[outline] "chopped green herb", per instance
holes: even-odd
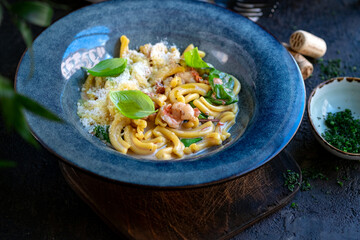
[[[285,179],[284,186],[287,186],[288,188],[291,192],[295,190],[296,185],[300,186],[299,178],[299,174],[293,171],[289,170],[288,169],[286,173],[283,173],[283,175]]]
[[[318,60],[318,62],[320,65],[320,69],[321,73],[320,76],[322,80],[325,80],[331,78],[337,77],[344,74],[344,73],[341,68],[342,67],[340,59],[326,60],[325,62],[322,58]]]
[[[99,138],[99,139],[104,140],[109,143],[110,143],[109,134],[109,126],[105,126],[97,125],[94,129],[94,135]]]
[[[328,180],[328,178],[322,173],[312,168],[302,169],[302,175],[303,179],[301,185],[301,191],[308,191],[312,189],[312,187],[310,181],[311,180],[321,179],[322,180]]]
[[[343,182],[339,180],[337,180],[337,184],[341,187],[343,187]]]
[[[192,144],[198,142],[202,140],[202,138],[193,138],[189,139],[183,139],[179,140],[185,145],[183,146],[188,147]]]
[[[328,128],[322,136],[328,143],[340,150],[345,152],[354,153],[360,153],[360,120],[353,117],[351,110],[345,109],[346,110],[335,113],[328,113],[328,114],[325,120],[325,123]]]
[[[294,209],[298,208],[298,204],[294,202],[292,202],[290,207]]]
[[[308,191],[312,189],[312,187],[309,181],[309,179],[304,179],[302,182],[301,187],[301,191]]]

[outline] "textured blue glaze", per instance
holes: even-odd
[[[298,67],[292,58],[279,42],[256,24],[232,12],[209,4],[189,1],[111,1],[93,5],[79,10],[56,22],[41,34],[34,42],[35,73],[29,80],[30,58],[26,52],[19,66],[16,85],[17,91],[38,101],[64,119],[65,123],[51,122],[29,114],[26,115],[29,125],[34,133],[43,144],[66,161],[77,167],[107,178],[127,183],[150,186],[175,187],[206,184],[239,176],[262,165],[280,152],[292,138],[301,122],[305,106],[305,88]],[[224,147],[217,147],[201,155],[176,161],[157,161],[132,157],[123,155],[108,147],[84,130],[76,113],[76,103],[80,97],[79,88],[84,81],[85,76],[79,66],[91,65],[98,61],[118,54],[119,46],[118,39],[123,34],[128,36],[131,41],[130,45],[132,49],[149,42],[154,43],[165,39],[171,44],[175,44],[182,50],[191,42],[208,53],[206,61],[211,63],[217,68],[238,77],[242,85],[239,104],[240,112],[237,118],[237,124],[231,129],[232,139]]]

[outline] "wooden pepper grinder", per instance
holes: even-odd
[[[327,49],[326,42],[322,39],[308,32],[302,30],[298,30],[293,33],[290,37],[290,46],[293,50],[306,56],[308,56],[314,58],[318,58],[322,57],[325,53]]]

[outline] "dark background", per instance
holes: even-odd
[[[0,117],[0,159],[17,162],[17,167],[7,168],[0,168],[0,239],[108,239],[119,239],[71,189],[65,181],[59,169],[57,158],[44,149],[36,149],[32,147],[16,134],[6,130]],[[307,117],[306,112],[298,132],[285,150],[290,153],[303,169],[311,172],[314,179],[308,178],[312,188],[308,191],[299,191],[296,196],[289,205],[239,234],[234,239],[360,239],[360,162],[340,159],[330,154],[320,146],[312,134]],[[360,2],[356,0],[289,0],[280,2],[271,18],[267,15],[259,19],[258,23],[283,42],[287,42],[292,32],[299,29],[308,31],[324,39],[328,48],[324,60],[341,59],[342,76],[360,77]],[[14,80],[17,65],[26,47],[19,33],[6,15],[0,27],[0,60],[0,74]],[[321,77],[320,64],[313,60],[314,72],[312,77],[305,80],[307,95],[322,81]],[[54,21],[72,11],[89,3],[82,1],[61,1],[68,4],[69,9],[59,9],[55,11]],[[32,27],[34,36],[39,35],[44,28]],[[322,173],[327,179],[319,179]]]

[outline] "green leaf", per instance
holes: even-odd
[[[204,61],[203,61],[199,55],[197,46],[196,48],[193,49],[189,51],[184,54],[185,61],[188,66],[195,68],[206,68],[211,67]]]
[[[208,119],[208,116],[201,112],[199,116],[198,115],[198,119]]]
[[[202,138],[193,138],[189,139],[183,139],[179,140],[185,145],[183,146],[188,147],[192,144],[198,142],[202,140]]]
[[[0,99],[6,98],[10,98],[14,96],[15,93],[14,92],[13,88],[11,86],[10,81],[6,78],[0,75]]]
[[[1,25],[3,17],[3,9],[1,5],[0,6],[0,25]]]
[[[12,127],[14,123],[16,116],[16,112],[17,114],[16,108],[17,108],[21,107],[17,104],[16,105],[15,97],[15,93],[12,87],[11,86],[10,81],[6,78],[0,75],[0,102],[1,110],[3,114],[5,123],[8,127]]]
[[[233,90],[234,86],[234,77],[226,73],[219,71],[215,69],[210,70],[209,78],[209,82],[212,89],[212,90],[209,91],[205,97],[207,101],[213,104],[220,105],[228,105],[234,103],[238,101],[238,96],[234,94]],[[216,83],[215,84],[214,79],[221,79],[221,83]]]
[[[0,102],[1,110],[3,114],[3,118],[7,127],[12,128],[22,136],[25,140],[36,147],[40,146],[39,145],[32,135],[30,130],[26,122],[22,109],[25,108],[43,117],[48,118],[52,120],[56,120],[60,119],[38,104],[34,101],[26,97],[16,93],[11,86],[10,81],[4,77],[0,75]]]
[[[134,119],[139,119],[147,116],[151,114],[156,112],[154,104],[150,97],[142,92],[138,90],[127,90],[123,91],[114,91],[110,92],[110,98],[120,112],[120,113],[129,118]]]
[[[12,161],[4,160],[0,160],[0,168],[8,168],[15,167],[17,166],[16,162]]]
[[[105,126],[97,125],[94,130],[95,134],[95,136],[102,140],[104,140],[109,143],[110,143],[109,132],[109,126]]]
[[[87,69],[87,70],[91,75],[101,77],[107,77],[120,75],[125,69],[127,65],[127,60],[122,58],[111,58],[113,59],[108,59],[101,61],[91,69]]]
[[[36,147],[38,147],[39,146],[37,142],[32,135],[30,130],[27,124],[22,110],[22,106],[20,104],[16,99],[15,95],[14,93],[14,97],[10,98],[1,99],[1,105],[2,111],[4,115],[4,119],[7,126],[8,127],[14,128],[17,133],[25,140],[29,143]]]
[[[34,147],[39,148],[39,145],[33,136],[28,126],[24,116],[23,112],[19,109],[20,110],[18,115],[17,116],[16,122],[17,122],[15,126],[14,124],[15,129],[21,137],[29,143],[33,145]]]
[[[11,11],[19,17],[29,22],[30,23],[43,27],[49,26],[50,25],[53,14],[53,10],[47,3],[34,1],[20,1],[12,5],[11,10]]]
[[[38,103],[31,99],[27,97],[20,94],[16,94],[16,100],[27,110],[37,115],[53,121],[56,121],[61,122],[62,120],[57,116]]]
[[[32,33],[30,29],[26,23],[24,21],[20,20],[15,20],[14,22],[16,26],[20,32],[28,48],[30,48],[32,45]]]

